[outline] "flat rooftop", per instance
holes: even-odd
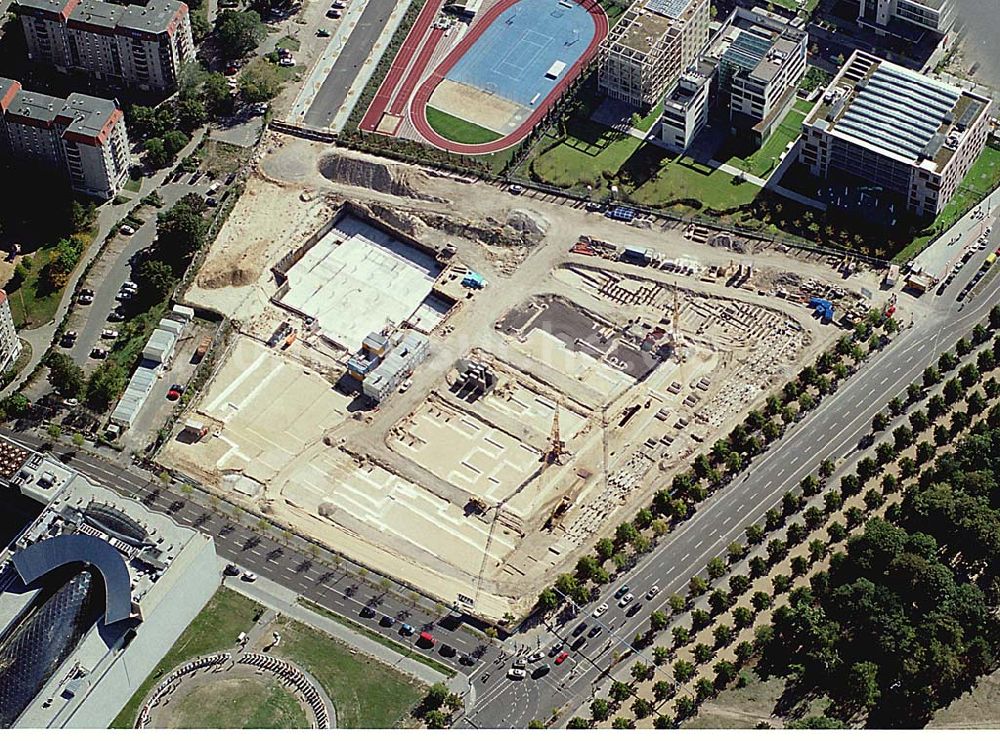
[[[618,43],[631,49],[643,53],[649,53],[655,44],[673,24],[669,18],[655,13],[642,11],[619,38]]]
[[[951,133],[959,137],[990,105],[987,99],[870,55],[855,52],[830,85],[826,94],[807,119],[808,124],[817,126],[866,148],[910,164],[929,160],[939,168],[949,160],[955,149],[947,142]]]
[[[275,298],[276,303],[316,320],[321,334],[337,346],[350,350],[358,349],[371,331],[381,331],[387,324],[398,325],[411,316],[430,293],[440,271],[434,257],[412,246],[401,242],[349,215],[341,220],[287,271],[288,290]]]
[[[679,19],[692,4],[695,0],[649,0],[646,4],[646,9],[659,15],[672,19]]]

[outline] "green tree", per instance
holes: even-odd
[[[673,663],[673,674],[676,682],[682,684],[687,682],[695,675],[696,671],[695,666],[686,660],[679,659]]]
[[[727,569],[724,561],[718,557],[714,557],[707,563],[707,572],[710,579],[718,579],[726,573]]]
[[[878,667],[874,662],[866,661],[856,663],[851,666],[845,686],[848,702],[854,707],[869,709],[874,707],[881,695],[878,678]]]
[[[547,611],[555,609],[560,604],[560,598],[553,589],[545,588],[539,595],[537,602],[537,606],[541,609]]]
[[[590,706],[591,716],[594,721],[602,722],[608,719],[611,713],[611,708],[610,703],[605,699],[601,698],[597,698],[592,701]]]
[[[158,170],[167,167],[173,160],[172,156],[167,149],[163,139],[159,137],[153,137],[146,140],[143,146],[147,163],[151,169]]]
[[[50,352],[45,363],[49,367],[48,381],[63,396],[69,398],[76,398],[82,396],[85,388],[84,372],[76,363],[65,354],[58,352]]]
[[[755,591],[751,598],[751,603],[755,610],[762,611],[769,608],[772,603],[772,599],[771,595],[763,591]]]
[[[590,728],[590,721],[583,718],[577,717],[573,717],[567,724],[567,729],[586,729]]]
[[[205,209],[205,200],[196,194],[189,194],[176,202],[173,206],[157,214],[157,237],[160,247],[177,254],[185,255],[201,247],[207,234],[208,224],[202,215]]]
[[[691,639],[691,632],[686,626],[675,626],[672,630],[672,634],[674,646],[679,647],[687,644]]]
[[[215,25],[216,37],[220,50],[226,58],[232,60],[241,58],[253,51],[266,35],[266,29],[261,21],[260,15],[255,11],[247,11],[223,10],[218,14]]]
[[[662,610],[655,610],[650,616],[650,630],[657,632],[665,629],[669,621],[668,617]]]
[[[162,139],[164,148],[170,159],[171,162],[176,156],[188,143],[190,139],[185,133],[179,130],[171,130],[164,135]]]
[[[127,379],[124,369],[112,360],[107,360],[95,368],[87,380],[87,403],[91,408],[101,411],[110,407],[112,402],[119,397],[124,390]]]
[[[149,295],[154,299],[152,303],[158,303],[168,297],[173,289],[175,279],[173,268],[168,264],[159,260],[149,260],[142,263],[138,271],[139,284],[143,292],[149,291]]]
[[[248,66],[240,75],[238,81],[238,89],[243,99],[249,103],[262,103],[273,99],[281,90],[281,78],[276,68],[270,63],[261,60]]]

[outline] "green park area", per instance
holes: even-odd
[[[225,588],[220,588],[209,602],[187,628],[122,710],[113,722],[111,728],[125,729],[132,728],[143,700],[162,677],[184,662],[196,657],[233,648],[239,633],[248,631],[263,612],[263,607],[252,600]]]
[[[427,120],[432,129],[440,135],[453,142],[465,144],[479,144],[494,141],[501,137],[498,133],[474,123],[467,121],[435,108],[428,106],[426,110]]]
[[[318,631],[281,616],[275,623],[275,629],[281,633],[282,641],[274,652],[278,655],[293,661],[314,677],[324,688],[336,708],[337,722],[339,728],[391,728],[401,725],[426,691],[426,687],[415,680],[410,679],[375,659],[352,653],[347,646]]]
[[[214,679],[208,683],[199,685],[184,693],[172,702],[164,725],[169,728],[192,729],[206,728],[223,729],[302,729],[311,727],[306,714],[296,697],[275,679],[264,677],[250,679],[244,675],[239,677]]]
[[[425,691],[424,686],[374,659],[352,653],[348,647],[326,634],[284,617],[278,617],[269,628],[281,632],[282,642],[272,653],[297,663],[321,684],[335,706],[338,726],[344,728],[390,728],[404,722]],[[265,679],[253,682],[221,676],[179,697],[165,718],[165,725],[176,728],[308,728],[308,720],[295,698],[278,684]],[[143,700],[162,678],[180,664],[202,655],[233,649],[240,633],[249,631],[265,611],[262,605],[231,590],[220,588],[129,701],[110,727],[119,729],[132,728]]]

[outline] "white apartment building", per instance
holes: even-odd
[[[988,98],[947,84],[860,51],[855,51],[804,121],[799,159],[816,177],[827,178],[834,169],[875,185],[904,195],[907,209],[920,216],[934,217],[942,211],[986,144],[992,102]]]
[[[709,66],[707,72],[701,70],[701,65],[681,75],[665,96],[660,135],[662,142],[671,149],[679,152],[687,149],[708,120],[713,69]]]
[[[628,10],[603,43],[599,57],[598,77],[599,89],[610,97],[624,101],[636,107],[649,108],[658,104],[665,91],[696,58],[709,39],[710,0],[648,0]]]
[[[150,0],[147,5],[119,5],[98,0],[16,0],[15,7],[20,17],[30,59],[53,65],[61,71],[81,71],[112,83],[148,91],[171,91],[176,88],[181,67],[195,57],[188,6],[177,0]]]
[[[926,31],[930,31],[943,35],[949,33],[955,22],[955,13],[952,0],[859,0],[858,24],[874,30],[878,35],[901,35],[894,32],[893,25],[910,25]]]
[[[122,111],[116,101],[75,93],[64,99],[22,90],[20,82],[0,77],[0,142],[15,158],[39,162],[48,167],[62,169],[66,174],[74,191],[102,200],[112,200],[128,180],[129,158],[129,144]]]
[[[8,298],[4,291],[0,289],[0,373],[6,372],[20,356],[21,350],[21,345],[16,331]]]

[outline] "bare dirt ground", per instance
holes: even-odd
[[[1000,724],[1000,670],[981,678],[973,689],[938,712],[926,727],[930,729],[941,730],[950,729],[984,729],[995,730]]]
[[[178,438],[166,446],[162,459],[256,509],[379,569],[410,581],[448,601],[472,594],[476,611],[491,618],[525,609],[542,585],[648,499],[648,493],[742,418],[747,409],[835,339],[837,330],[810,317],[800,298],[820,289],[869,290],[879,305],[888,298],[871,272],[853,276],[848,284],[823,260],[806,261],[760,245],[738,245],[731,250],[686,238],[683,230],[650,223],[641,229],[559,203],[517,197],[494,186],[321,145],[269,135],[260,168],[212,249],[187,299],[233,316],[242,335],[197,404],[196,418],[212,427],[212,436],[194,445]],[[300,322],[269,302],[277,287],[269,268],[323,226],[344,199],[360,205],[380,220],[438,250],[450,245],[458,261],[487,277],[488,287],[476,293],[458,292],[460,304],[431,335],[431,356],[413,373],[410,391],[387,398],[374,414],[333,387],[345,359],[305,336],[284,353],[263,344],[279,321]],[[567,252],[584,234],[601,244],[645,246],[690,270],[643,267]],[[474,400],[455,393],[456,362],[473,355],[493,366],[502,381],[494,394]],[[561,466],[540,463],[557,404],[567,453]],[[656,364],[642,342],[662,343],[677,316],[678,356]],[[735,264],[753,264],[752,279],[734,283]],[[899,316],[906,316],[907,300],[901,297]]]

